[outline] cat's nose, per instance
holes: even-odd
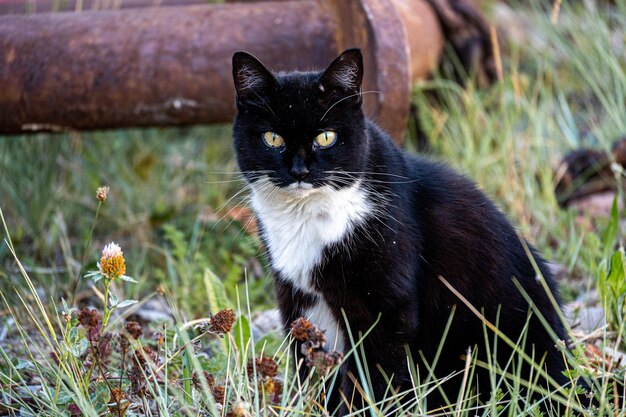
[[[301,158],[295,157],[293,161],[292,166],[290,172],[291,174],[296,180],[301,181],[307,177],[310,172],[305,163]]]

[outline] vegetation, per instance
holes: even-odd
[[[314,376],[301,381],[289,364],[294,344],[278,332],[255,336],[254,316],[274,305],[267,264],[245,207],[246,193],[231,151],[229,126],[0,137],[0,212],[2,216],[0,255],[0,387],[0,414],[68,416],[324,415],[325,379],[333,386],[336,369],[332,352],[321,351]],[[620,223],[621,192],[607,216],[593,216],[576,208],[560,209],[554,194],[555,168],[565,153],[584,146],[607,150],[626,130],[626,2],[574,1],[561,4],[559,15],[552,16],[534,2],[511,3],[510,9],[492,2],[490,14],[509,30],[501,41],[502,79],[489,89],[478,89],[470,82],[464,87],[446,80],[445,74],[416,86],[414,98],[420,126],[431,142],[429,152],[475,179],[549,259],[565,266],[560,283],[566,302],[599,290],[599,303],[605,306],[609,325],[591,333],[572,328],[573,357],[569,358],[571,379],[585,378],[593,385],[598,407],[588,415],[609,416],[624,414],[623,367],[613,352],[624,347],[626,280]],[[507,369],[476,362],[469,353],[465,370],[466,389],[450,402],[454,416],[533,416],[541,413],[523,388],[529,384],[515,374],[517,356]],[[546,415],[576,415],[584,400],[572,387],[543,393],[546,398],[563,405],[560,411],[544,410]],[[406,412],[424,414],[428,394],[440,384],[415,370],[415,388],[419,399],[403,406]],[[472,374],[476,366],[489,366],[496,391],[479,403],[472,393]],[[125,272],[116,275],[102,269],[101,249],[115,241],[123,250]],[[384,415],[397,406],[403,393],[390,393],[385,401],[368,406],[368,415]],[[142,310],[149,307],[159,317],[137,325]],[[360,361],[360,381],[367,393],[368,366]],[[95,197],[97,187],[111,187],[105,202]],[[415,148],[411,129],[404,146]],[[614,165],[615,178],[620,182],[624,171]],[[349,354],[359,357],[358,340]],[[126,273],[137,282],[124,281]]]

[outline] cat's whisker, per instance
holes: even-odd
[[[248,187],[246,186],[244,186],[236,193],[232,196],[226,201],[216,208],[216,211],[219,213],[223,209],[234,199],[239,196],[246,191],[248,191]]]
[[[389,181],[379,180],[367,178],[359,178],[362,182],[366,183],[383,184],[408,184],[418,182],[420,180],[416,179],[401,181]],[[354,178],[355,180],[358,178]]]
[[[240,207],[242,204],[249,205],[250,199],[250,195],[246,195],[232,207],[223,215],[217,220],[212,229],[212,230],[221,222],[227,217],[229,216],[232,211]],[[245,192],[253,192],[251,185],[247,183],[247,185],[243,187],[236,193],[225,202],[220,205],[216,210],[219,214],[231,201],[239,196]],[[263,180],[259,180],[260,186],[264,187]]]
[[[212,185],[219,184],[246,182],[253,180],[261,176],[274,172],[270,170],[259,170],[257,171],[215,171],[207,173],[210,175],[237,175],[237,178],[228,179],[212,181],[206,181],[203,183]]]
[[[373,183],[393,184],[396,183],[405,183],[403,182],[393,182],[370,180],[356,177],[344,178],[339,177],[335,176],[329,176],[329,182],[337,184],[347,186],[353,185],[355,181],[360,181],[362,185],[372,192],[372,194],[376,194],[378,199],[385,201],[390,200],[384,195],[387,194],[394,197],[399,197],[397,194],[390,190],[387,190],[383,193],[377,192],[366,185]]]
[[[374,205],[372,208],[372,217],[380,221],[386,227],[391,231],[395,233],[395,229],[394,229],[381,219],[390,219],[394,221],[400,225],[403,225],[400,221],[395,218],[387,208],[383,208],[382,206],[386,206],[391,201],[392,197],[400,197],[395,193],[387,189],[384,193],[376,193],[377,199],[379,203]],[[341,180],[335,177],[331,177],[336,183],[341,183]],[[343,185],[352,185],[352,182],[346,181]],[[362,182],[362,183],[367,189],[366,183]],[[373,193],[374,193],[374,190],[368,190]],[[372,241],[376,243],[376,241],[372,239]],[[383,204],[379,204],[382,202]]]
[[[231,221],[226,227],[221,230],[222,232],[227,229],[230,224],[234,218],[230,215],[234,210],[238,209],[241,205],[246,203],[250,200],[248,196],[244,196],[239,202],[233,206],[223,215],[217,220],[211,229],[211,230],[215,230],[215,229],[224,219],[230,216],[231,217]]]
[[[229,223],[223,228],[222,227],[221,233],[222,233],[228,229],[233,223],[236,219],[234,216],[231,216],[231,219]],[[230,210],[227,214],[227,215],[237,208],[238,208],[239,204],[238,204]],[[246,200],[242,200],[242,202],[244,201]]]
[[[405,179],[407,179],[411,178],[404,175],[401,175],[382,172],[368,171],[338,171],[340,172],[344,172],[355,175],[369,175],[384,176],[400,178]]]
[[[250,216],[245,223],[244,223],[235,237],[236,238],[240,237],[238,236],[243,236],[247,231],[250,224],[254,221],[255,221],[255,217],[254,216]]]
[[[243,205],[248,205],[251,197],[244,195],[240,200],[218,219],[212,227],[211,230],[215,230],[216,227],[235,210]],[[234,200],[246,192],[251,192],[250,184],[246,184],[226,201],[216,208],[216,212],[219,213],[223,211]],[[274,171],[270,170],[258,170],[256,171],[244,171],[249,177],[249,179],[256,179],[260,178],[266,174]],[[247,181],[244,177],[239,179],[227,180],[220,182],[208,182],[211,183],[221,183]],[[231,217],[231,221],[222,229],[222,232],[228,228],[232,224],[235,219]],[[244,173],[240,171],[234,172],[229,172],[223,171],[229,174],[234,173],[241,174]]]
[[[417,179],[409,179],[409,177],[399,175],[391,174],[386,174],[389,176],[403,178],[406,180],[396,181],[387,181],[368,177],[363,175],[385,175],[385,173],[381,173],[369,172],[365,171],[361,172],[337,171],[330,170],[328,171],[324,171],[324,173],[329,174],[333,174],[342,176],[346,176],[354,180],[359,179],[365,182],[385,184],[402,184],[418,182],[420,181]]]
[[[239,183],[244,182],[247,180],[244,178],[239,178],[235,179],[228,180],[208,181],[204,181],[203,183],[207,185],[229,184],[234,183]]]
[[[382,92],[374,90],[369,90],[371,91],[366,91],[357,93],[350,95],[349,95],[338,100],[329,107],[323,115],[319,121],[321,122],[332,108],[333,108],[338,104],[345,100],[349,99],[353,97],[360,96],[366,94],[375,93],[379,94]]]
[[[382,172],[368,171],[355,171],[333,170],[328,170],[323,173],[338,174],[350,174],[362,176],[363,175],[382,176],[386,176],[400,178],[409,180],[411,178],[403,175]]]

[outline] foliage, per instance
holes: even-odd
[[[610,222],[605,233],[605,251],[604,258],[599,269],[598,289],[599,295],[607,315],[607,321],[611,329],[617,331],[622,334],[623,326],[625,321],[626,305],[626,257],[624,251],[624,247],[620,244],[616,251],[611,250],[615,244],[619,229],[619,214],[617,197],[613,203]]]
[[[336,370],[301,379],[290,365],[294,347],[289,340],[267,335],[258,339],[252,319],[255,312],[272,305],[270,283],[259,240],[245,230],[246,218],[236,215],[246,197],[243,180],[237,175],[230,143],[230,126],[0,137],[0,204],[7,221],[0,250],[0,294],[4,302],[0,354],[0,412],[53,416],[218,415],[248,416],[327,415],[325,390],[337,387]],[[621,235],[616,205],[610,219],[592,218],[575,210],[560,210],[555,199],[553,167],[566,151],[585,145],[608,149],[613,140],[626,132],[626,65],[623,51],[626,6],[623,0],[611,2],[562,2],[556,25],[536,2],[516,4],[514,13],[530,29],[502,44],[504,77],[490,89],[478,90],[470,80],[464,88],[438,77],[416,86],[414,100],[421,128],[430,139],[430,154],[464,171],[486,190],[548,257],[566,265],[569,281],[560,283],[573,297],[597,284],[612,331],[593,336],[601,349],[618,345],[624,322],[624,250],[615,244]],[[466,389],[449,402],[455,416],[534,416],[540,412],[524,388],[533,382],[520,379],[518,355],[502,367],[480,362],[468,351],[466,367],[458,373],[467,380]],[[568,375],[573,381],[586,378],[601,401],[591,415],[614,416],[624,409],[613,393],[621,388],[625,371],[602,351],[590,352],[589,340],[575,341]],[[90,288],[81,276],[97,268],[92,249],[111,241],[119,242],[125,249],[129,272],[138,283],[99,280]],[[367,406],[366,414],[383,416],[398,406],[413,414],[425,414],[429,394],[435,392],[443,381],[430,379],[427,370],[411,367],[416,400],[401,404],[402,393],[389,391],[385,399]],[[157,296],[170,307],[175,321],[146,323],[140,327],[127,323],[133,311]],[[584,397],[575,387],[541,393],[565,405],[565,411],[546,414],[573,416]],[[237,311],[233,329],[220,338],[206,329],[215,317],[206,312]],[[488,367],[494,391],[479,402],[472,392],[476,367]],[[356,355],[361,388],[367,393],[370,369],[360,356],[359,340],[353,340],[353,349],[345,356]],[[94,199],[93,190],[104,185],[111,187],[106,202]],[[137,304],[111,312],[120,299],[139,299]],[[268,357],[278,366],[276,376],[263,375],[259,368],[273,369]],[[108,286],[117,299],[98,292]],[[324,351],[310,360],[328,359]]]
[[[508,19],[498,22],[505,27],[511,26],[510,39],[500,47],[508,55],[502,59],[504,78],[491,88],[478,90],[471,81],[464,87],[439,78],[418,84],[415,93],[418,123],[430,140],[431,153],[467,173],[506,211],[525,236],[534,240],[547,257],[568,266],[568,276],[579,277],[597,276],[597,268],[603,258],[604,242],[599,239],[607,225],[606,219],[581,216],[576,210],[561,210],[554,196],[555,176],[554,169],[566,152],[583,147],[610,149],[612,142],[626,133],[626,58],[623,53],[626,22],[626,3],[618,0],[614,6],[592,2],[562,2],[558,22],[554,24],[535,2],[512,3]]]
[[[225,278],[224,284],[231,300],[248,277],[253,299],[260,306],[269,306],[272,300],[264,260],[258,257],[258,240],[243,230],[242,223],[231,216],[231,210],[239,206],[245,194],[231,198],[242,190],[244,183],[236,172],[230,144],[230,127],[218,126],[209,128],[132,130],[117,132],[74,133],[70,135],[43,134],[23,137],[0,137],[0,170],[4,173],[0,185],[1,205],[20,256],[35,282],[43,287],[56,289],[53,298],[71,300],[80,286],[80,278],[85,270],[93,270],[96,265],[87,254],[92,246],[103,246],[106,242],[115,241],[127,248],[127,255],[137,260],[128,272],[140,282],[136,286],[124,288],[134,299],[161,286],[175,285],[180,299],[191,294],[190,302],[181,304],[188,314],[197,315],[204,309],[203,294],[194,288],[204,288],[205,270]],[[14,285],[22,285],[12,270],[12,258],[3,245],[0,249],[0,277],[0,289],[8,290]],[[93,191],[102,184],[111,187],[108,199],[104,203],[93,198]],[[103,154],[116,157],[102,158]]]

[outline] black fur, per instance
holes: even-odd
[[[233,58],[233,71],[237,93],[238,114],[234,126],[234,143],[240,168],[252,183],[258,178],[252,171],[270,170],[270,178],[275,185],[284,186],[295,182],[289,171],[294,163],[304,162],[310,171],[309,181],[317,187],[332,181],[323,171],[340,169],[348,173],[333,185],[339,189],[360,180],[379,213],[354,231],[355,244],[327,247],[323,263],[315,269],[317,289],[330,306],[337,321],[343,325],[342,309],[346,315],[356,339],[370,328],[380,315],[380,321],[363,343],[376,400],[382,399],[388,384],[376,365],[392,378],[394,386],[404,390],[411,387],[407,366],[406,345],[419,366],[422,378],[428,373],[420,357],[432,363],[451,312],[456,310],[435,371],[438,378],[464,368],[463,356],[469,347],[485,362],[484,325],[438,277],[443,277],[492,323],[498,322],[500,330],[516,342],[527,321],[530,307],[514,283],[516,278],[560,339],[565,339],[565,332],[512,225],[488,198],[470,180],[439,163],[407,154],[396,147],[389,137],[363,115],[359,90],[362,77],[362,62],[359,50],[348,50],[324,72],[271,74],[252,56],[238,52]],[[545,355],[545,367],[553,378],[564,384],[562,357],[552,339],[536,317],[531,316],[525,350],[538,361]],[[279,306],[286,327],[315,301],[315,296],[305,294],[277,276],[275,283]],[[311,139],[324,128],[336,130],[339,143],[328,149],[315,149]],[[355,76],[356,88],[329,82],[333,72],[345,69],[342,65],[352,65],[358,72]],[[341,388],[349,399],[354,388],[348,373],[357,374],[354,360],[348,360],[342,371]],[[280,132],[287,144],[280,150],[270,148],[260,139],[263,131]],[[558,299],[556,285],[544,261],[529,244],[531,251],[552,293]],[[456,400],[461,380],[458,376],[444,386],[451,402]],[[498,360],[503,366],[512,355],[503,341],[498,341]],[[478,389],[487,391],[491,388],[485,373],[478,373]],[[442,401],[438,392],[429,397],[429,408],[440,406]],[[255,88],[247,88],[246,76],[256,77]]]

